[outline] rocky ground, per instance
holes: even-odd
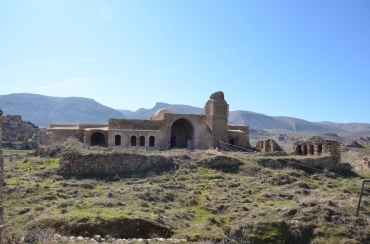
[[[369,166],[363,159],[370,154],[370,144],[363,144],[364,148],[352,148],[342,154],[342,161],[352,164],[352,172],[339,172],[289,167],[276,169],[256,163],[264,159],[273,160],[287,156],[263,156],[258,153],[254,154],[208,151],[198,151],[174,150],[163,152],[132,151],[131,153],[154,154],[172,158],[179,167],[174,170],[144,176],[130,175],[78,176],[67,176],[59,173],[59,157],[43,158],[26,156],[10,162],[10,156],[14,151],[5,150],[5,185],[4,189],[5,229],[4,237],[7,243],[33,242],[44,243],[98,242],[115,243],[181,243],[185,242],[216,243],[370,243],[370,231],[368,227],[370,222],[370,190],[365,190],[359,217],[355,216],[361,182],[363,178],[370,178]],[[217,162],[222,159],[234,162],[231,168],[218,167]]]

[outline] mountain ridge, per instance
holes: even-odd
[[[101,104],[90,98],[76,97],[71,97],[65,98],[26,93],[15,93],[6,95],[0,95],[0,109],[4,110],[4,115],[8,114],[15,115],[21,115],[25,120],[29,120],[41,127],[48,127],[50,123],[72,123],[91,122],[104,123],[110,118],[148,119],[156,113],[160,108],[168,108],[172,113],[183,114],[204,114],[203,108],[179,104],[170,104],[162,102],[158,102],[151,108],[141,108],[135,111],[120,109],[114,109]],[[370,132],[370,123],[354,123],[318,122],[312,122],[297,118],[284,116],[271,116],[251,111],[238,110],[229,112],[229,123],[251,126],[249,128],[277,131],[293,131],[300,132],[304,131],[317,132],[339,132],[366,133]]]
[[[260,113],[249,111],[238,110],[229,112],[229,123],[249,126],[254,129],[274,130],[279,131],[283,130],[290,131],[295,131],[299,132],[303,131],[322,132],[362,132],[359,130],[352,129],[350,125],[345,127],[346,123],[341,123],[329,122],[327,123],[339,124],[335,126],[321,122],[312,122],[297,118],[285,116],[270,116]],[[125,111],[124,114],[127,118],[136,119],[148,119],[155,114],[156,111],[162,108],[168,108],[172,113],[195,114],[204,114],[204,109],[202,108],[179,104],[169,104],[162,102],[157,102],[152,109],[141,108],[135,111],[127,110],[117,110],[120,111]],[[369,128],[368,130],[362,130],[367,133],[370,129],[370,124],[362,123],[356,123],[362,125],[363,128]]]
[[[108,119],[113,117],[122,118],[126,117],[116,110],[103,105],[90,98],[74,97],[63,98],[59,97],[46,96],[37,94],[23,93],[14,93],[7,95],[0,95],[0,107],[3,111],[5,116],[6,114],[17,115],[21,115],[24,120],[28,120],[42,127],[48,127],[50,123],[69,123],[92,122],[107,122]]]

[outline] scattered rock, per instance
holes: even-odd
[[[21,209],[18,213],[20,215],[22,215],[30,211],[30,208],[25,208]]]
[[[297,209],[291,209],[287,211],[286,214],[288,216],[292,216],[296,215],[297,211]]]
[[[99,235],[94,235],[93,238],[95,241],[100,242],[101,242],[101,236]]]
[[[356,141],[353,141],[349,144],[345,146],[350,147],[365,148],[363,146]]]
[[[24,237],[24,242],[27,243],[32,243],[36,241],[36,240],[35,236],[29,233]]]

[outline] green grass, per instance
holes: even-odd
[[[5,174],[4,202],[5,210],[5,235],[13,238],[38,228],[54,227],[58,233],[69,232],[83,235],[82,229],[79,233],[67,228],[86,223],[92,226],[116,219],[142,219],[157,225],[162,225],[172,229],[174,238],[184,238],[195,241],[200,241],[204,239],[237,241],[246,240],[255,243],[263,243],[274,242],[278,240],[289,241],[293,229],[298,229],[297,233],[311,233],[307,238],[311,238],[313,242],[344,243],[349,240],[355,243],[370,235],[367,226],[358,225],[354,216],[362,177],[340,178],[326,172],[311,174],[302,170],[288,169],[274,170],[255,165],[256,156],[239,153],[221,153],[240,159],[244,164],[238,173],[227,173],[195,165],[196,161],[222,154],[211,150],[206,152],[196,151],[175,150],[166,152],[144,152],[148,154],[160,154],[173,158],[181,166],[176,171],[143,178],[122,178],[117,180],[72,177],[64,178],[58,172],[59,158],[28,158],[19,162],[5,163]],[[365,194],[361,218],[367,220],[366,210],[370,212],[370,199]],[[275,180],[281,173],[290,177],[290,182],[280,185]],[[361,155],[367,153],[368,147],[362,150],[357,149]],[[303,189],[301,182],[308,184],[311,189]],[[92,189],[82,187],[87,184],[92,185]],[[307,226],[312,229],[312,233],[306,230]],[[350,237],[342,235],[349,232]]]
[[[2,149],[3,155],[6,156],[13,154],[25,155],[29,154],[33,154],[35,151],[36,150],[18,150],[6,149]]]

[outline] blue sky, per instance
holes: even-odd
[[[80,1],[18,1],[0,1],[0,95],[23,92],[64,97],[76,96],[92,98],[105,105],[118,109],[128,109],[151,108],[158,101],[174,104],[183,104],[202,107],[212,92],[223,90],[231,110],[246,110],[274,116],[287,116],[300,118],[311,121],[362,122],[370,123],[369,103],[370,69],[370,1],[311,0],[301,1],[193,0],[183,0]]]

